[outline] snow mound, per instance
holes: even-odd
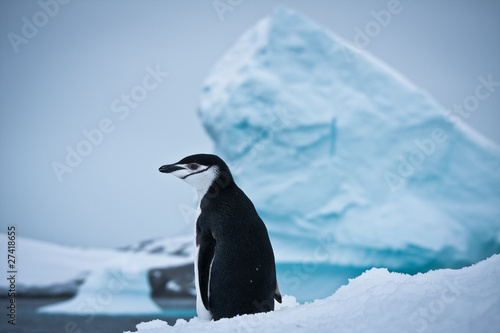
[[[316,265],[330,265],[330,277],[336,274],[336,267],[364,269],[374,267],[384,267],[406,273],[416,273],[438,268],[461,268],[500,252],[500,150],[462,123],[457,113],[449,120],[442,109],[426,93],[412,85],[399,74],[371,56],[354,48],[309,20],[287,9],[278,9],[243,35],[214,68],[204,84],[198,115],[215,144],[215,152],[228,162],[238,184],[252,200],[268,228],[278,264],[312,262]],[[285,293],[291,288],[291,280],[307,273],[305,268],[296,273],[280,278],[280,286]],[[312,289],[297,297],[304,300]],[[485,78],[485,90],[491,78]],[[278,275],[287,273],[278,267]]]
[[[193,318],[189,322],[179,319],[174,326],[170,326],[165,322],[158,320],[137,325],[137,333],[184,332],[305,332],[472,332],[497,332],[500,325],[500,260],[500,255],[495,255],[477,264],[459,270],[443,269],[413,276],[399,273],[391,273],[384,269],[371,269],[342,287],[332,296],[299,306],[291,296],[284,296],[285,306],[273,312],[239,316],[234,318],[208,322]]]

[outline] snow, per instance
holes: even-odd
[[[268,228],[275,252],[280,289],[285,296],[274,312],[206,322],[199,319],[179,320],[173,327],[159,320],[137,325],[139,332],[203,330],[226,331],[372,331],[428,332],[437,331],[494,331],[500,324],[499,258],[500,244],[500,149],[460,122],[450,122],[432,98],[384,64],[363,51],[355,50],[339,38],[292,11],[279,9],[243,35],[214,68],[204,87],[198,113],[215,144],[216,153],[227,161],[239,185],[253,201]],[[193,263],[192,236],[144,241],[120,250],[67,247],[18,237],[18,291],[41,287],[52,292],[84,281],[73,300],[41,308],[40,312],[88,314],[166,314],[151,300],[148,273],[166,267],[181,267]],[[185,287],[178,280],[169,280],[165,286],[174,292]],[[0,289],[7,289],[7,280],[0,280]],[[5,244],[7,235],[0,233],[0,243]],[[443,269],[417,274],[438,268],[462,268],[457,270]]]
[[[332,296],[299,306],[292,296],[285,296],[283,306],[273,312],[251,315],[238,316],[233,318],[207,322],[200,320],[196,317],[188,321],[179,319],[173,327],[160,320],[138,324],[136,333],[182,332],[298,332],[468,332],[498,332],[500,321],[500,255],[495,255],[472,266],[457,270],[442,269],[421,274],[413,275],[390,272],[386,269],[374,268],[364,273],[336,291]]]
[[[500,149],[470,129],[455,113],[453,122],[445,116],[444,110],[429,96],[388,66],[362,50],[357,50],[341,39],[293,11],[280,8],[247,31],[216,65],[204,84],[198,114],[215,144],[215,152],[228,162],[238,184],[255,204],[269,231],[277,262],[302,265],[303,261],[328,266],[332,280],[339,276],[338,268],[343,266],[342,281],[333,290],[361,271],[373,267],[385,267],[399,272],[416,273],[438,268],[459,268],[479,261],[500,251]],[[291,277],[278,265],[278,281],[285,292],[293,287],[293,279],[308,272],[300,269]],[[315,290],[298,288],[295,295],[300,301],[310,300]],[[324,239],[334,244],[326,255],[316,255]],[[310,282],[312,288],[320,283]],[[309,278],[317,278],[314,272]]]

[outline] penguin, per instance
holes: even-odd
[[[274,301],[282,302],[277,280],[274,254],[266,226],[258,214],[252,202],[236,184],[228,166],[220,157],[210,154],[197,154],[183,158],[178,163],[160,166],[159,171],[163,173],[169,173],[183,180],[196,189],[199,201],[196,214],[194,242],[195,250],[195,263],[194,261],[197,313],[199,318],[207,320],[218,320],[222,318],[229,318],[239,315],[266,312],[274,310]]]

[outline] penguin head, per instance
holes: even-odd
[[[197,154],[195,155],[188,156],[173,164],[164,165],[159,168],[159,171],[163,173],[169,173],[185,181],[197,190],[200,195],[204,195],[214,183],[215,180],[218,179],[218,185],[223,187],[234,181],[228,167],[224,161],[216,155],[208,154]]]

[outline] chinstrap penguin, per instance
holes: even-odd
[[[197,316],[207,320],[233,317],[237,315],[250,314],[274,310],[274,299],[281,303],[281,297],[277,282],[274,255],[267,231],[252,202],[236,184],[226,163],[216,155],[198,154],[186,157],[175,164],[165,165],[159,168],[159,172],[170,173],[183,180],[195,188],[198,194],[199,202],[195,224],[195,282],[197,298]]]

